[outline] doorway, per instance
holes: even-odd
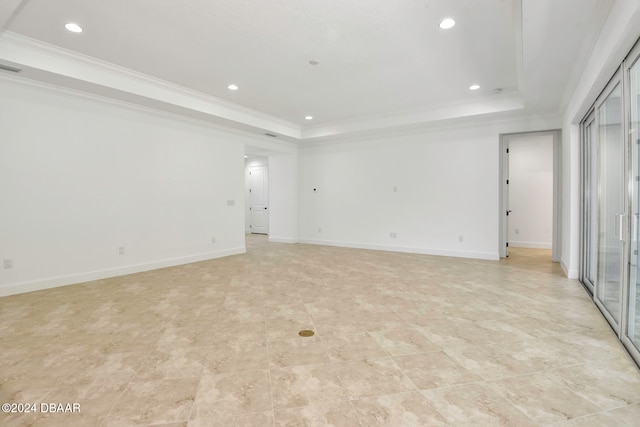
[[[262,234],[267,235],[269,232],[269,201],[268,172],[268,158],[259,156],[254,157],[249,157],[245,159],[245,192],[246,196],[245,227],[245,232],[253,234]]]
[[[559,261],[560,215],[559,195],[560,191],[559,181],[560,130],[507,134],[500,135],[500,243],[499,253],[502,258],[509,257],[509,249],[513,247],[546,250],[551,250],[551,259],[555,262]]]

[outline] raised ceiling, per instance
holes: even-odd
[[[613,0],[268,0],[195,0],[180,2],[173,0],[6,0],[0,10],[0,62],[25,68],[24,76],[214,121],[260,133],[270,132],[298,140],[482,114],[495,114],[515,111],[531,115],[557,114],[576,70],[583,64]],[[152,85],[164,82],[191,99],[173,102],[176,96],[154,95]],[[141,81],[148,77],[146,90],[113,77],[117,73]],[[458,25],[444,32],[437,24],[444,17],[453,17]],[[64,30],[67,22],[79,23],[85,30],[78,35]],[[99,67],[108,68],[110,78],[98,75]],[[92,65],[86,70],[72,64],[82,62]],[[226,89],[232,82],[240,87],[236,92]],[[469,91],[470,84],[480,84],[480,90]],[[34,50],[48,53],[39,59]],[[67,62],[56,63],[63,56]]]

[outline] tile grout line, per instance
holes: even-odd
[[[276,426],[275,425],[275,411],[273,395],[273,385],[271,372],[270,343],[268,337],[267,324],[266,315],[265,317],[264,324],[264,328],[265,334],[264,338],[266,342],[267,352],[267,362],[268,372],[269,388],[271,407],[271,415],[272,425]]]
[[[202,383],[202,380],[204,376],[204,364],[203,367],[202,372],[199,378],[198,383],[196,387],[196,392],[194,395],[193,401],[187,417],[186,423],[188,424],[191,420],[191,417],[195,408],[195,406],[198,394],[200,391],[200,387]]]
[[[325,352],[334,375],[337,378],[350,406],[358,421],[361,426],[364,426],[359,414],[353,403],[348,391],[344,385],[342,380],[339,375],[335,367],[334,361],[329,353],[320,333],[318,333],[318,337],[322,347]],[[318,330],[316,326],[312,315],[307,310],[306,306],[304,306],[306,311],[310,318],[314,329],[317,333]]]
[[[140,364],[133,374],[133,378],[129,378],[129,380],[122,384],[125,385],[122,390],[114,400],[112,404],[104,418],[102,423],[100,425],[101,427],[105,425],[110,416],[117,404],[136,378],[138,373],[142,367],[144,363],[150,356],[153,350],[150,350],[146,352],[145,356],[141,359]],[[159,340],[154,348],[158,348]]]
[[[482,343],[474,346],[435,345],[440,350],[392,355],[391,352],[403,347],[403,343],[411,344],[412,340],[398,340],[398,346],[392,346],[390,350],[378,346],[381,350],[378,358],[388,358],[396,370],[410,380],[404,384],[409,390],[411,382],[415,386],[417,384],[407,375],[407,371],[415,375],[429,375],[429,372],[434,372],[434,375],[426,377],[425,385],[456,381],[460,376],[435,375],[440,371],[440,365],[427,363],[423,374],[408,365],[406,370],[400,367],[401,358],[412,355],[418,361],[427,357],[429,353],[441,353],[471,373],[472,371],[461,366],[461,362],[478,372],[482,372],[485,377],[469,383],[459,383],[429,389],[418,389],[418,392],[424,395],[428,391],[434,391],[434,396],[457,395],[457,390],[446,390],[459,386],[461,392],[466,384],[478,384],[477,392],[480,388],[486,389],[489,395],[503,398],[500,401],[506,400],[500,391],[503,390],[513,397],[513,402],[524,409],[521,411],[516,407],[517,412],[527,411],[536,416],[537,412],[532,412],[539,404],[546,412],[559,405],[564,408],[562,414],[577,414],[588,410],[596,410],[595,407],[575,408],[556,399],[556,396],[550,393],[546,397],[547,403],[536,403],[535,391],[541,387],[538,382],[533,383],[529,378],[535,377],[554,377],[553,390],[557,389],[560,397],[564,395],[565,388],[590,401],[599,402],[603,408],[607,406],[607,403],[620,404],[615,408],[602,409],[600,411],[577,416],[574,419],[585,419],[596,414],[605,413],[614,420],[629,415],[629,410],[609,415],[607,413],[631,406],[632,414],[639,408],[636,402],[636,385],[640,384],[637,380],[637,367],[627,354],[624,360],[617,356],[607,357],[600,361],[598,358],[598,349],[602,348],[601,354],[615,350],[608,339],[600,339],[610,334],[610,329],[600,330],[600,317],[596,318],[591,311],[599,315],[600,313],[590,301],[582,297],[582,287],[575,292],[571,291],[574,284],[556,280],[553,283],[532,270],[518,275],[504,271],[504,274],[512,274],[512,276],[501,279],[491,288],[489,281],[493,279],[497,271],[503,271],[483,264],[481,272],[483,275],[473,280],[465,280],[464,274],[446,270],[451,268],[446,259],[440,259],[443,268],[429,264],[429,259],[423,256],[411,256],[411,263],[407,262],[404,253],[393,257],[393,262],[388,262],[388,258],[377,256],[377,252],[367,252],[367,259],[362,260],[357,253],[342,251],[337,257],[329,249],[314,257],[314,252],[309,250],[301,256],[309,258],[309,263],[298,257],[298,253],[291,246],[282,246],[286,251],[280,249],[268,251],[268,256],[262,256],[262,252],[254,251],[250,259],[233,258],[231,263],[221,261],[207,261],[206,266],[196,268],[186,266],[187,270],[179,270],[177,267],[172,270],[163,270],[165,273],[152,277],[151,273],[139,273],[147,277],[146,282],[151,283],[156,276],[160,281],[136,290],[135,295],[126,291],[132,280],[118,278],[111,282],[109,280],[102,281],[108,286],[106,294],[96,292],[105,287],[92,286],[91,293],[83,291],[83,288],[74,288],[81,299],[84,292],[84,299],[78,300],[90,303],[86,307],[88,308],[76,317],[81,322],[84,319],[90,322],[98,317],[90,318],[95,310],[102,308],[102,311],[95,311],[99,314],[103,312],[112,323],[89,323],[94,330],[86,339],[101,340],[100,348],[106,345],[107,349],[117,350],[116,356],[103,364],[109,370],[102,369],[102,358],[97,358],[95,362],[85,363],[87,373],[77,375],[70,372],[62,379],[61,375],[36,370],[28,376],[35,379],[23,387],[24,392],[35,390],[39,384],[59,384],[58,389],[71,380],[73,385],[69,387],[79,387],[89,378],[92,380],[92,391],[82,392],[82,400],[95,397],[108,400],[95,415],[102,417],[98,424],[104,426],[119,420],[124,421],[124,417],[132,420],[146,420],[152,424],[170,413],[154,412],[153,418],[141,416],[152,407],[155,411],[160,409],[161,394],[154,392],[153,384],[148,384],[142,393],[138,386],[141,385],[139,375],[143,376],[147,369],[143,369],[146,362],[149,363],[149,353],[160,349],[160,338],[153,341],[155,334],[162,337],[162,326],[153,323],[153,318],[159,322],[166,319],[179,320],[178,324],[187,325],[199,316],[208,316],[203,310],[213,303],[215,295],[224,291],[224,286],[215,285],[228,276],[234,278],[233,295],[236,291],[239,302],[246,298],[246,304],[241,307],[256,315],[260,307],[260,295],[240,296],[240,293],[254,294],[260,289],[264,292],[270,285],[275,290],[279,289],[275,280],[288,274],[292,277],[301,279],[284,282],[282,289],[292,290],[299,300],[297,302],[298,305],[301,301],[314,330],[317,324],[324,324],[322,315],[315,319],[308,314],[314,305],[305,306],[300,294],[304,294],[303,289],[307,289],[311,295],[331,294],[317,309],[326,313],[324,307],[349,308],[349,301],[356,303],[356,318],[371,306],[380,307],[386,306],[385,302],[393,303],[392,313],[406,313],[410,319],[429,325],[427,320],[419,320],[422,312],[418,309],[427,307],[427,292],[430,288],[438,292],[434,294],[433,305],[438,312],[432,315],[445,321],[457,322],[463,320],[494,334],[490,341],[497,340],[498,337],[518,335],[518,330],[537,330],[538,322],[535,321],[546,317],[550,322],[566,325],[572,329],[552,334],[510,341],[502,340],[502,343]],[[388,401],[376,402],[375,393],[370,400],[367,395],[358,399],[367,399],[366,406],[354,399],[351,399],[337,371],[338,365],[348,381],[351,378],[349,360],[353,352],[334,352],[333,335],[317,334],[325,356],[329,362],[326,367],[332,370],[335,380],[326,383],[331,389],[317,391],[314,395],[306,383],[301,383],[299,395],[308,396],[306,400],[319,407],[325,406],[322,399],[327,398],[326,402],[335,402],[338,405],[338,399],[349,400],[349,405],[345,405],[343,400],[339,404],[345,414],[352,411],[356,415],[348,415],[354,424],[364,425],[369,419],[368,417],[374,409],[380,413],[385,410],[390,402],[403,401],[409,398],[395,398]],[[39,293],[38,296],[53,295],[54,298],[44,305],[34,305],[25,297],[29,309],[33,306],[35,311],[19,323],[25,330],[42,331],[43,319],[42,312],[60,306],[63,309],[67,294],[56,290],[53,294]],[[274,386],[277,386],[277,365],[272,367],[270,357],[273,351],[270,349],[272,343],[276,348],[276,341],[268,341],[267,319],[261,319],[265,335],[269,395],[271,397],[271,424],[275,423]],[[487,304],[505,308],[505,311],[523,309],[522,315],[498,320],[478,320],[486,310]],[[73,345],[71,354],[75,356],[64,364],[59,364],[65,371],[74,366],[78,351],[82,356],[87,352],[78,350],[78,345],[84,343],[85,338],[79,337],[75,340],[64,339],[51,347],[64,353],[68,340]],[[196,370],[195,375],[190,375],[191,390],[195,387],[194,401],[190,407],[189,418],[197,413],[195,402],[204,380],[205,369],[203,368],[199,377]],[[144,406],[137,409],[132,408],[125,413],[116,409],[121,402],[125,403],[125,397],[131,400],[147,396],[149,402],[141,402]],[[346,339],[335,341],[337,350],[352,349],[368,350],[370,338],[362,338],[363,346],[349,346],[350,334],[346,334]],[[118,340],[110,336],[118,332],[113,328],[127,321],[128,329],[136,339]],[[166,366],[168,369],[150,369],[156,373],[164,373],[163,380],[174,380],[179,374],[166,374],[167,372],[176,372],[175,368],[185,365],[177,361]],[[403,276],[401,271],[423,261],[428,263],[427,269],[440,270],[434,274],[429,270],[429,285],[424,282],[425,268],[419,266]],[[52,317],[52,325],[59,324],[71,326],[71,316],[75,311],[63,312],[57,317]],[[183,344],[180,334],[167,334],[165,341],[171,344],[174,343],[176,348],[186,349],[188,344]],[[200,279],[189,274],[207,272],[217,277],[205,286],[195,282]],[[238,416],[243,413],[240,406],[230,406],[229,408],[220,408],[220,416]],[[157,310],[143,308],[142,299],[150,305],[155,304],[169,316],[149,318]],[[16,341],[18,346],[16,354],[31,355],[29,342]],[[384,333],[366,328],[356,334],[384,339]],[[356,383],[363,378],[361,375],[353,376],[353,382],[346,381],[356,395],[367,388],[359,388]],[[401,316],[402,324],[407,326],[400,329],[411,328],[430,341],[429,336]],[[319,420],[323,415],[318,412],[317,414],[297,413],[298,411],[287,414],[287,418],[295,413],[297,417],[311,417],[309,420]],[[461,330],[460,339],[466,337],[475,342],[484,336]],[[512,321],[520,327],[498,328],[498,322],[509,323],[509,320],[524,316],[526,319]],[[117,387],[109,386],[105,375],[116,373],[113,367],[118,369],[119,380],[113,375]],[[452,319],[446,316],[455,314],[453,307],[446,308],[451,300],[463,308]],[[376,282],[366,282],[366,277],[385,277],[385,283],[381,283],[378,289]],[[480,354],[479,346],[503,346],[505,351],[483,350]],[[271,292],[273,307],[277,307],[280,294]],[[369,299],[368,295],[381,291],[386,292],[382,298]],[[35,338],[43,342],[52,341],[52,337],[36,334]],[[542,283],[534,285],[518,284],[518,281],[530,281],[539,279]],[[126,360],[117,353],[129,353],[128,348],[136,355]],[[244,363],[237,364],[237,368],[249,373],[253,369],[247,370],[250,366]],[[114,303],[126,302],[122,310],[113,311]],[[388,326],[387,319],[372,320],[371,326],[379,323]],[[397,272],[399,278],[408,278],[397,282],[387,279]],[[335,322],[334,329],[339,330],[350,325]],[[414,390],[403,391],[386,395],[411,394]],[[583,386],[583,378],[596,383],[589,386]],[[420,292],[410,292],[413,280]],[[510,349],[511,342],[523,342],[524,344]],[[613,400],[603,400],[602,393],[607,392]],[[250,324],[238,324],[238,333]],[[553,314],[558,310],[570,310],[567,314]],[[354,325],[365,326],[369,317]],[[611,379],[616,390],[607,385],[606,380]],[[483,291],[490,291],[482,298],[475,298]],[[593,310],[584,310],[583,303],[588,303]],[[141,361],[134,373],[129,368]],[[332,354],[337,354],[337,358],[329,356],[328,349],[332,349]],[[533,419],[523,414],[522,422]],[[476,320],[465,319],[458,316],[468,315]],[[240,323],[244,323],[248,316],[240,316]],[[381,388],[374,388],[374,391],[386,390],[384,383]],[[301,401],[288,399],[289,404],[295,404]],[[442,281],[434,281],[438,274],[442,275]],[[345,396],[337,396],[337,386]],[[266,416],[268,405],[261,405]],[[431,328],[443,336],[445,331]],[[633,372],[627,367],[629,360],[633,366]],[[489,313],[489,318],[498,315],[498,312]],[[272,330],[283,331],[278,324]],[[415,376],[417,382],[421,383],[423,377]],[[465,388],[473,394],[474,386]],[[536,300],[533,291],[538,291],[539,298]],[[532,404],[527,403],[528,398],[534,397]],[[403,311],[403,299],[406,303],[407,310]],[[391,340],[395,342],[393,333],[388,334]],[[595,325],[592,329],[579,325]],[[522,292],[523,297],[521,299],[515,291]],[[370,351],[357,352],[366,356]],[[471,359],[466,363],[463,358],[467,356]],[[505,410],[510,412],[509,405],[505,404]],[[266,306],[263,304],[263,314],[266,314]],[[373,319],[383,316],[375,313]],[[474,366],[474,360],[483,366]],[[187,305],[194,309],[190,314]],[[492,364],[491,361],[501,361],[499,364]],[[530,367],[537,367],[535,370],[527,371]],[[221,272],[213,271],[222,266]],[[211,296],[211,300],[199,297]],[[148,342],[148,348],[140,345]],[[57,318],[65,321],[56,323]],[[605,382],[598,384],[601,377]],[[290,271],[284,263],[289,263]],[[145,334],[151,339],[143,339]],[[592,354],[591,360],[585,356]],[[156,355],[152,355],[152,359],[157,360]],[[15,305],[24,311],[20,304]],[[382,331],[400,328],[387,328]],[[174,383],[166,382],[169,387]],[[507,291],[501,294],[497,290]],[[450,354],[456,354],[456,360]],[[622,402],[634,402],[621,405]],[[166,405],[169,410],[171,402]],[[438,307],[446,307],[441,311]],[[301,340],[297,336],[292,339]],[[586,338],[578,341],[578,337]],[[411,307],[416,308],[415,314]],[[273,279],[273,285],[268,283]],[[544,330],[544,324],[539,324]],[[526,329],[529,324],[533,327]],[[533,304],[529,305],[529,298]],[[327,323],[330,327],[334,323]],[[570,350],[563,350],[564,346]],[[500,376],[501,372],[507,376]],[[264,384],[264,377],[260,381]],[[179,298],[174,300],[173,295]],[[450,281],[452,286],[447,286]]]
[[[627,403],[627,404],[611,408],[605,409],[600,409],[600,410],[593,413],[586,414],[565,420],[556,422],[550,425],[557,425],[561,423],[563,423],[567,421],[571,421],[583,419],[596,415],[603,414],[621,409],[627,407],[635,405],[639,405],[640,407],[640,403]]]

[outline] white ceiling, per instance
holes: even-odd
[[[208,102],[261,118],[260,122],[203,108],[174,104],[173,110],[195,110],[199,115],[258,132],[268,131],[300,139],[451,118],[516,110],[526,114],[557,114],[577,72],[583,64],[614,0],[226,0],[193,0],[181,2],[173,0],[4,0],[0,9],[1,39],[19,37],[23,45],[30,40],[99,60],[155,78],[206,96]],[[0,62],[15,64],[32,71],[25,76],[87,89],[91,82],[100,86],[100,94],[125,99],[123,92],[131,92],[128,101],[136,102],[134,91],[77,75],[63,67],[42,66],[0,46]],[[436,26],[443,17],[453,17],[458,23],[452,30],[442,31]],[[66,22],[77,22],[85,32],[76,35],[63,29]],[[232,82],[241,88],[233,93],[226,88]],[[467,89],[473,82],[482,86],[477,92]],[[309,65],[309,60],[319,61],[319,65]],[[312,114],[314,121],[303,119]],[[498,87],[503,93],[493,94]]]

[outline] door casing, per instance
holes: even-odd
[[[268,172],[266,166],[255,166],[250,168],[249,173],[249,187],[250,231],[254,234],[268,234],[269,224],[268,195]]]
[[[508,226],[507,211],[509,210],[508,201],[509,188],[507,183],[509,166],[509,162],[507,150],[509,147],[509,138],[514,136],[538,134],[539,135],[553,135],[553,212],[552,241],[552,261],[556,262],[560,262],[561,234],[562,236],[561,225],[561,149],[561,140],[562,132],[559,128],[554,130],[510,133],[500,134],[499,139],[499,226],[499,254],[502,259],[508,256],[507,246],[508,240]]]

